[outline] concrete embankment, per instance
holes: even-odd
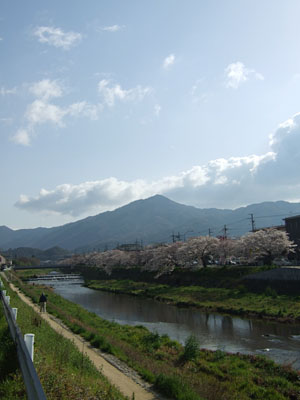
[[[273,289],[279,294],[300,295],[300,267],[282,267],[278,268],[253,274],[247,276],[243,279],[247,287],[255,291],[264,291],[268,286]]]

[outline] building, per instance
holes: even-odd
[[[275,229],[281,231],[286,231],[286,226],[284,225],[279,225],[275,226],[263,227],[255,229],[254,232],[256,232],[262,230]]]
[[[116,247],[118,250],[127,251],[138,251],[143,250],[143,245],[137,242],[135,243],[123,244],[119,245]]]
[[[292,217],[288,217],[284,219],[285,223],[286,231],[288,233],[289,237],[290,240],[294,241],[294,242],[297,246],[297,251],[298,257],[299,259],[300,251],[300,215],[297,215]]]

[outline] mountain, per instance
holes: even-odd
[[[69,256],[70,252],[61,248],[56,246],[45,250],[35,249],[37,248],[25,247],[11,248],[2,252],[2,255],[9,258],[20,258],[25,257],[27,258],[34,257],[42,261],[51,260],[53,261]]]
[[[135,201],[114,211],[106,212],[58,227],[12,230],[5,226],[0,226],[0,249],[5,250],[9,248],[24,247],[30,247],[44,250],[53,247],[58,246],[65,249],[86,251],[96,249],[111,248],[123,243],[134,243],[137,239],[145,244],[159,242],[171,242],[173,233],[179,235],[182,239],[196,235],[207,235],[210,229],[213,236],[223,235],[225,224],[228,236],[239,236],[251,230],[250,214],[252,214],[257,228],[283,224],[283,218],[293,215],[300,214],[300,203],[291,203],[283,201],[258,203],[234,210],[224,209],[202,209],[177,203],[159,194],[148,199]]]

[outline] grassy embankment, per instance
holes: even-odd
[[[18,307],[18,312],[17,323],[23,334],[28,333],[35,333],[35,348],[34,363],[46,396],[50,400],[83,400],[87,399],[92,400],[100,399],[107,400],[116,400],[125,399],[107,380],[94,366],[87,357],[82,354],[70,340],[64,338],[53,330],[33,309],[21,301],[17,295],[6,286],[7,294],[11,296],[10,303],[12,307]],[[1,378],[0,391],[0,398],[10,400],[27,398],[24,389],[21,373],[16,368],[14,363],[9,360],[15,360],[15,350],[10,338],[9,331],[4,326],[3,318],[1,316],[0,323],[0,349],[1,353],[0,358],[0,374]],[[2,367],[5,374],[6,375],[2,375]]]
[[[166,336],[150,333],[146,328],[139,326],[135,327],[119,325],[102,319],[79,306],[62,298],[54,293],[51,289],[43,288],[48,295],[48,310],[63,321],[72,330],[90,341],[92,345],[116,356],[134,368],[158,390],[174,399],[183,400],[218,399],[229,400],[263,399],[269,400],[298,399],[300,395],[300,383],[299,374],[288,367],[282,367],[261,357],[238,355],[232,355],[219,351],[214,352],[205,350],[200,350],[190,342],[185,348],[178,343],[171,340]],[[37,303],[42,287],[30,286],[19,281],[18,286]]]
[[[20,277],[22,277],[22,279],[26,279],[35,278],[41,275],[46,275],[50,273],[48,272],[52,272],[54,271],[59,273],[63,273],[57,268],[48,269],[44,268],[40,268],[36,269],[28,269],[20,270],[17,272]],[[9,278],[10,274],[10,271],[5,272],[8,276]]]
[[[210,268],[199,270],[195,276],[195,284],[187,286],[183,284],[172,285],[157,283],[140,282],[129,280],[86,280],[86,286],[95,289],[117,293],[121,293],[151,298],[179,306],[188,306],[196,307],[211,312],[217,312],[243,316],[251,316],[255,317],[275,319],[282,322],[300,322],[300,296],[290,295],[278,295],[275,290],[267,287],[263,293],[256,293],[248,291],[242,282],[242,277],[252,272],[257,272],[266,268],[257,267],[252,269],[237,267],[226,267],[222,268]]]
[[[9,330],[3,310],[2,303],[0,306],[0,397],[2,400],[25,399],[27,398],[20,369],[19,368],[16,350],[15,346],[11,338]]]
[[[217,288],[207,288],[199,286],[177,287],[173,287],[166,285],[140,282],[111,280],[101,281],[92,280],[86,282],[86,286],[90,288],[117,293],[121,293],[151,298],[179,306],[193,306],[211,312],[215,312],[226,313],[236,315],[247,315],[266,318],[275,319],[282,322],[287,322],[300,321],[300,296],[277,295],[274,290],[266,289],[265,293],[261,294],[247,292],[243,286],[237,289]]]

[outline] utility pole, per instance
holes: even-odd
[[[249,220],[250,219],[251,220],[252,232],[256,231],[255,230],[255,223],[253,213],[249,214],[250,216]]]
[[[177,235],[173,232],[171,236],[172,238],[172,242],[175,243],[176,241],[180,241],[181,240],[181,236],[179,231],[177,234]]]
[[[225,224],[223,229],[224,233],[224,239],[227,239],[227,233],[228,229],[226,225]]]
[[[209,237],[211,237],[212,232],[210,228],[209,227],[208,232]]]

